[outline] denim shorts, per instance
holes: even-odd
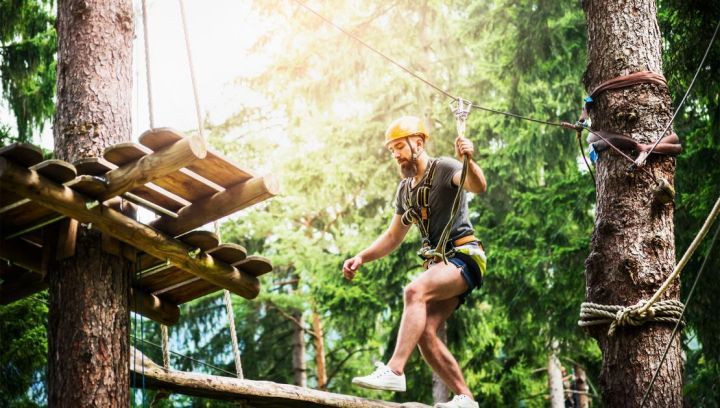
[[[468,288],[463,294],[459,295],[459,299],[458,308],[464,303],[466,298],[473,290],[482,286],[483,278],[479,265],[468,255],[459,252],[447,260],[458,267],[463,278],[466,281]]]

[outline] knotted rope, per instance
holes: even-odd
[[[675,300],[657,301],[669,287],[672,281],[677,278],[708,232],[720,212],[720,198],[719,196],[700,230],[673,271],[649,300],[642,300],[632,306],[605,305],[588,302],[581,303],[580,319],[577,325],[585,327],[610,323],[608,334],[611,337],[619,326],[639,326],[646,322],[653,322],[676,323],[681,320],[684,307],[682,302]]]
[[[579,326],[584,327],[599,325],[609,324],[608,336],[613,336],[618,326],[639,326],[647,322],[659,322],[675,324],[679,321],[681,325],[686,324],[682,320],[683,303],[675,300],[670,300],[660,301],[653,304],[648,308],[645,308],[647,301],[641,300],[637,304],[630,306],[605,305],[587,302],[581,305]]]

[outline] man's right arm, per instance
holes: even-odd
[[[367,248],[362,251],[352,258],[346,260],[343,266],[343,273],[347,279],[352,280],[360,266],[365,263],[381,258],[387,255],[397,248],[403,240],[409,230],[410,226],[402,225],[400,214],[395,214],[388,229],[382,234]]]

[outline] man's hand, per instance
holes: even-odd
[[[472,160],[473,155],[474,151],[474,147],[473,143],[469,139],[462,137],[458,136],[455,140],[455,150],[457,158],[462,161],[464,155],[467,155],[469,160]]]
[[[363,263],[363,259],[359,254],[353,257],[348,259],[344,262],[343,268],[343,272],[346,279],[351,280],[355,277],[356,272]]]

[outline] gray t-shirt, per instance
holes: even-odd
[[[452,206],[458,187],[452,184],[453,175],[462,169],[462,163],[454,159],[446,157],[440,157],[437,163],[429,194],[430,209],[429,238],[432,247],[436,246],[451,214]],[[475,234],[468,218],[468,208],[466,196],[466,191],[462,190],[460,201],[460,206],[450,233],[450,242],[462,237]],[[400,182],[396,195],[396,214],[403,215],[407,209],[405,203],[406,189],[410,187],[411,179],[405,179]],[[431,163],[428,163],[425,174],[420,182],[411,190],[411,194],[424,183]]]

